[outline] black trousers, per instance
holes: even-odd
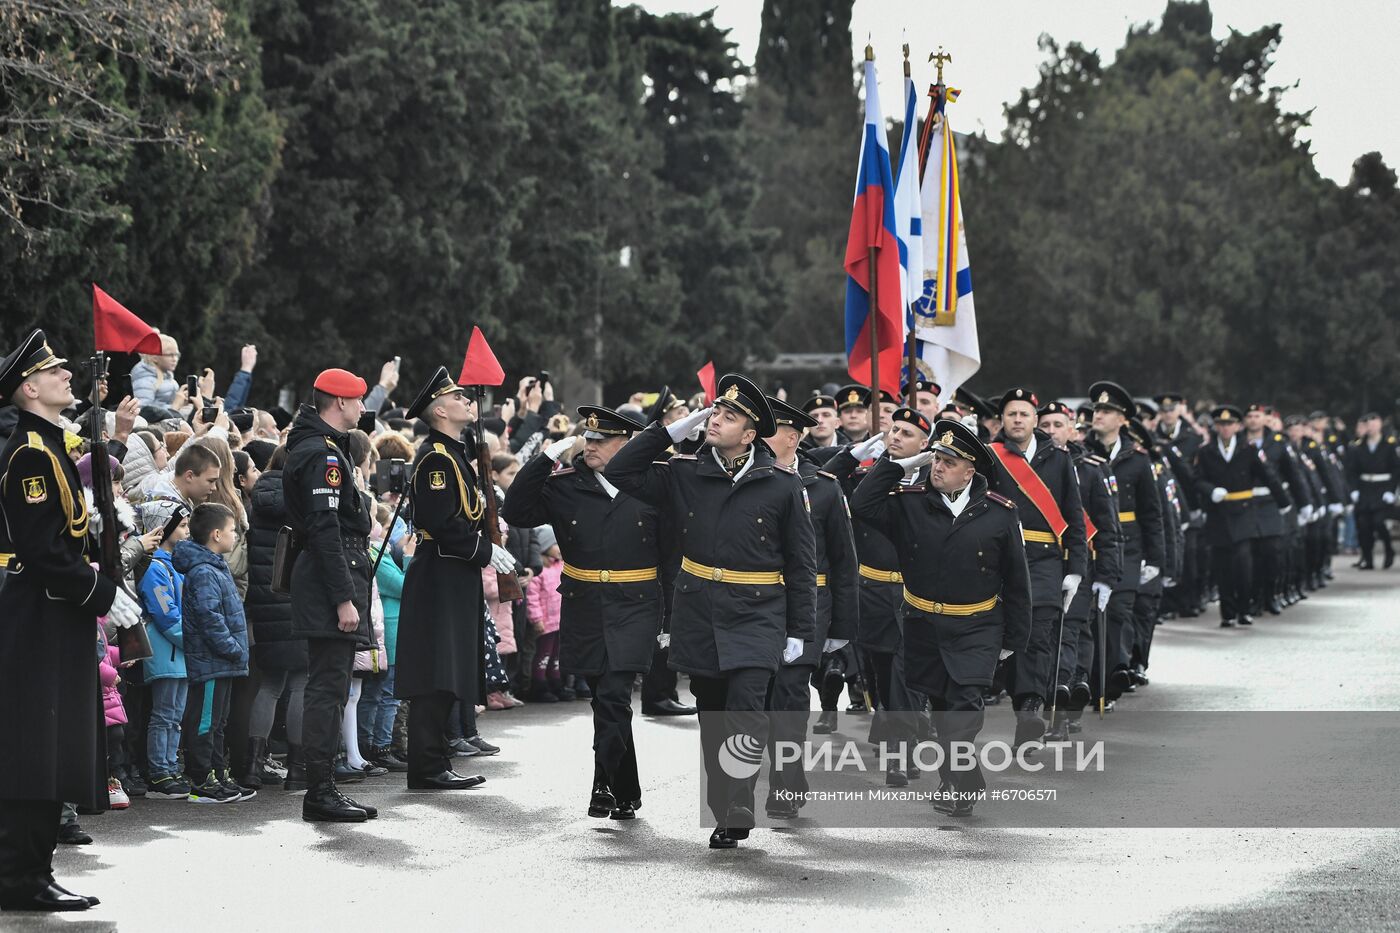
[[[451,759],[447,736],[450,717],[456,698],[451,692],[439,691],[434,693],[411,698],[407,727],[408,774],[413,777],[428,778],[434,777],[451,768]]]
[[[303,759],[308,768],[331,768],[340,746],[343,714],[347,701],[355,651],[354,643],[347,640],[324,638],[308,639],[309,653],[308,678],[304,693],[303,734]]]
[[[1131,662],[1134,666],[1141,665],[1144,670],[1147,668],[1160,604],[1162,598],[1161,594],[1149,594],[1139,591],[1134,601],[1133,610],[1135,635],[1131,658]]]
[[[1251,605],[1258,611],[1262,612],[1269,600],[1275,596],[1283,573],[1285,535],[1271,535],[1253,540],[1254,573]]]
[[[1358,507],[1354,513],[1360,556],[1363,563],[1368,564],[1372,563],[1375,540],[1379,537],[1386,555],[1392,553],[1393,547],[1391,536],[1385,522],[1385,510],[1381,508],[1364,510]]]
[[[193,785],[204,783],[211,771],[221,774],[227,767],[225,731],[234,680],[223,678],[204,683],[190,685],[181,730],[185,745],[186,774]],[[207,731],[200,730],[207,693],[212,693],[210,724]]]
[[[1107,673],[1111,674],[1115,671],[1126,669],[1129,665],[1136,632],[1133,616],[1133,607],[1136,600],[1136,591],[1114,591],[1111,596],[1106,610],[1107,616],[1107,641],[1104,660]]]
[[[1060,610],[1053,606],[1033,606],[1031,630],[1028,645],[1024,650],[1013,655],[1007,662],[1014,662],[1009,684],[1015,710],[1024,709],[1036,697],[1048,704],[1053,688],[1053,678],[1057,664],[1057,656],[1060,645]]]
[[[781,790],[804,792],[808,790],[807,775],[799,762],[789,762],[780,770],[777,766],[777,742],[804,743],[807,738],[807,723],[811,702],[809,685],[816,668],[812,665],[783,665],[773,677],[769,689],[767,708],[781,714],[772,718],[768,744],[770,792]]]
[[[1073,615],[1065,616],[1063,634],[1055,677],[1054,686],[1071,686],[1075,683],[1087,680],[1089,670],[1092,665],[1093,643],[1090,631],[1091,621]],[[1087,659],[1081,663],[1080,655],[1082,650],[1087,650]],[[1091,605],[1095,598],[1091,596]]]
[[[38,893],[54,881],[52,870],[52,858],[57,843],[62,805],[61,801],[0,799],[0,899],[25,898]]]
[[[765,709],[769,683],[774,673],[762,668],[739,668],[719,677],[691,676],[691,687],[698,709],[707,785],[707,802],[718,826],[744,828],[740,823],[746,820],[731,820],[731,812],[740,806],[752,813],[754,806],[754,793],[760,762],[750,777],[741,779],[731,778],[720,765],[719,753],[726,740],[736,736],[749,736],[760,750],[767,746],[768,724]]]
[[[956,742],[974,742],[983,724],[984,716],[983,690],[981,686],[960,684],[951,677],[943,663],[941,654],[935,653],[929,669],[930,682],[918,685],[927,690],[937,742],[943,751],[943,760],[939,770],[941,780],[952,784],[957,791],[969,793],[982,790],[986,787],[985,777],[975,760],[971,770],[955,771],[952,766],[951,745]]]
[[[679,702],[677,690],[678,677],[676,672],[670,669],[668,663],[669,649],[658,647],[654,649],[652,662],[642,681],[641,697],[644,704],[658,703],[667,699]]]
[[[606,671],[600,675],[588,676],[588,683],[593,695],[591,702],[594,732],[594,782],[606,784],[619,800],[639,801],[641,792],[633,734],[631,724],[632,716],[631,693],[636,674],[630,671]]]
[[[1253,583],[1253,540],[1244,540],[1233,544],[1217,545],[1212,548],[1212,562],[1214,577],[1219,589],[1221,619],[1234,619],[1249,611],[1254,588]]]

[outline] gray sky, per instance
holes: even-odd
[[[880,99],[887,119],[899,105],[902,79],[901,44],[910,43],[915,83],[924,89],[934,74],[927,55],[940,44],[955,57],[945,71],[945,81],[963,92],[949,112],[955,130],[998,136],[1004,127],[1002,106],[1033,81],[1042,54],[1037,47],[1038,35],[1047,32],[1063,44],[1076,39],[1109,59],[1122,43],[1129,26],[1158,19],[1166,0],[987,0],[953,3],[942,0],[856,0],[852,23],[854,52],[861,57],[868,37],[874,46],[880,75]],[[1223,36],[1231,26],[1245,33],[1275,21],[1282,24],[1282,42],[1270,74],[1272,85],[1297,85],[1283,97],[1286,108],[1297,111],[1314,110],[1308,132],[1320,173],[1345,184],[1353,159],[1365,152],[1378,149],[1393,167],[1400,161],[1400,108],[1394,103],[1400,70],[1393,60],[1400,46],[1400,7],[1391,0],[1341,0],[1328,4],[1295,0],[1212,0],[1216,37]],[[759,34],[762,0],[639,0],[642,6],[655,12],[699,12],[715,7],[717,24],[730,30],[742,59],[751,65]]]

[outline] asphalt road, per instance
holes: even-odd
[[[608,928],[759,929],[793,926],[821,929],[1193,930],[1382,929],[1400,926],[1400,830],[1369,828],[1236,828],[1206,827],[1085,829],[1096,795],[1067,795],[1060,828],[1007,828],[986,812],[962,822],[930,815],[915,829],[831,829],[800,823],[785,829],[759,829],[737,851],[710,852],[699,814],[698,748],[694,720],[637,720],[645,798],[637,822],[622,825],[583,816],[591,767],[587,704],[573,703],[488,714],[482,732],[505,749],[499,758],[461,762],[459,770],[488,776],[482,788],[456,793],[409,792],[388,777],[356,786],[354,794],[382,808],[379,820],[351,827],[300,822],[299,796],[267,791],[254,800],[224,807],[138,799],[129,810],[83,819],[97,843],[59,851],[59,880],[104,902],[84,915],[0,915],[0,929],[170,930],[539,929],[579,931]],[[1126,699],[1098,730],[1134,733],[1138,747],[1168,747],[1172,725],[1205,710],[1400,710],[1400,571],[1367,573],[1341,568],[1333,585],[1281,616],[1247,629],[1219,630],[1212,616],[1159,627],[1149,687]],[[1314,806],[1340,810],[1367,787],[1390,794],[1395,771],[1374,767],[1350,783],[1317,778],[1320,769],[1299,769],[1304,815]],[[1144,788],[1136,799],[1150,812],[1169,759],[1130,755],[1112,777],[1117,788]],[[1010,737],[1011,715],[1005,704],[991,713],[984,736]],[[865,727],[843,713],[843,728]],[[1287,784],[1288,770],[1269,779]]]

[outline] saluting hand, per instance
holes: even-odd
[[[679,419],[666,427],[667,433],[674,444],[688,438],[692,440],[698,438],[701,427],[713,412],[714,408],[710,406]]]
[[[933,451],[923,451],[915,455],[907,458],[893,460],[894,462],[902,468],[906,477],[911,477],[916,474],[919,469],[931,462],[933,455]]]
[[[573,447],[575,438],[570,436],[558,440],[548,445],[544,450],[545,455],[552,461],[558,462],[562,455]]]
[[[878,458],[885,452],[886,446],[883,440],[883,432],[880,432],[861,442],[851,445],[850,454],[859,461]]]

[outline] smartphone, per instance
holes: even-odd
[[[376,413],[371,411],[366,411],[361,416],[357,424],[358,429],[367,434],[373,434],[376,426]]]
[[[187,375],[186,381],[187,395],[192,402],[199,397],[199,378],[195,375]]]
[[[547,371],[541,371],[538,376],[538,381],[542,386],[549,384],[551,380],[550,373]]]
[[[401,360],[401,356],[395,355],[394,360],[395,367],[396,373],[400,368]]]

